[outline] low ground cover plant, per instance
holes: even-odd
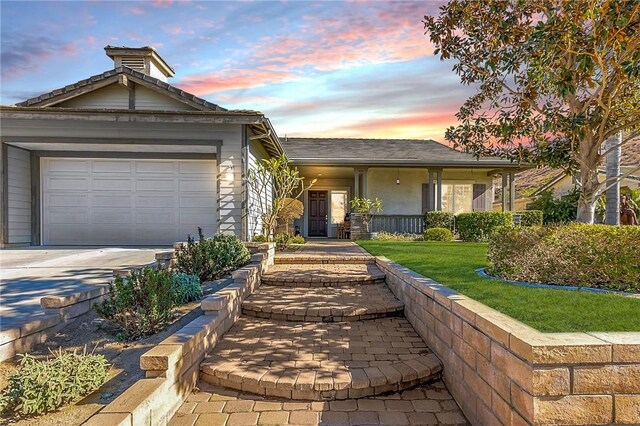
[[[540,283],[611,289],[623,291],[640,292],[640,257],[637,253],[637,245],[640,240],[640,227],[572,224],[571,225],[551,227],[505,227],[497,229],[490,237],[488,249],[489,272],[502,278]]]
[[[268,242],[268,240],[267,236],[259,234],[253,236],[251,241],[254,242],[259,243]]]
[[[455,240],[453,234],[450,229],[446,228],[434,227],[436,228],[427,228],[424,233],[424,241],[435,241],[447,242]]]
[[[483,211],[477,211],[475,212],[458,214],[455,221],[456,225],[456,230],[459,236],[463,241],[474,242],[487,242],[492,232],[499,227],[512,225],[513,221],[513,215],[509,212]]]
[[[181,305],[202,299],[203,292],[199,277],[196,275],[190,275],[182,273],[176,273],[172,275],[172,288],[174,303],[176,305]]]
[[[295,236],[290,235],[285,233],[280,233],[282,234],[278,234],[274,237],[274,241],[276,244],[276,248],[279,250],[284,250],[288,248],[292,245],[298,245],[305,244],[305,241],[303,237],[299,235]]]
[[[0,412],[5,416],[9,415],[17,417],[43,414],[57,409],[71,402],[96,390],[105,382],[109,366],[104,356],[87,353],[85,348],[84,353],[58,350],[60,351],[52,353],[53,357],[49,359],[41,361],[28,354],[23,355],[19,363],[19,368],[9,377],[9,383],[0,396]]]
[[[379,231],[373,240],[384,241],[421,241],[424,239],[422,235],[407,233],[393,233],[385,231]]]
[[[197,275],[201,282],[215,280],[250,262],[250,253],[240,239],[232,235],[218,234],[210,238],[205,237],[199,227],[197,241],[189,235],[186,243],[176,250],[176,256],[175,271],[191,275]]]

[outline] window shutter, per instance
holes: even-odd
[[[486,201],[485,197],[487,184],[473,184],[473,211],[482,211],[486,210]]]
[[[422,183],[422,210],[423,214],[427,212],[428,211],[429,193],[429,187],[428,183],[424,183],[423,185]]]

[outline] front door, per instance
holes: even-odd
[[[327,237],[328,206],[328,191],[308,191],[309,211],[309,228],[308,237]]]

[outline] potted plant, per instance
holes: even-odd
[[[372,199],[355,197],[350,202],[351,207],[354,212],[354,216],[360,216],[366,232],[361,235],[361,239],[374,239],[377,233],[370,232],[370,225],[375,215],[383,211],[382,201],[378,198]]]

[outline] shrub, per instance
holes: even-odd
[[[491,273],[504,278],[542,283],[614,289],[624,291],[640,292],[640,258],[634,250],[640,238],[640,227],[573,224],[556,227],[506,227],[496,230],[490,240],[488,251],[488,259],[491,265],[489,269]]]
[[[290,235],[282,233],[279,233],[281,234],[277,234],[274,238],[274,242],[276,243],[276,248],[279,250],[284,250],[289,247],[289,244],[291,237]]]
[[[453,232],[455,225],[455,216],[452,212],[434,211],[429,211],[425,213],[425,229],[434,228],[444,228],[448,229]]]
[[[304,211],[304,206],[301,200],[290,198],[285,198],[283,203],[283,207],[278,216],[278,228],[283,230],[285,234],[290,234],[290,227],[295,219],[299,219],[303,215]]]
[[[543,225],[543,212],[540,210],[526,210],[522,211],[515,212],[521,216],[521,220],[520,225],[523,226],[539,226]]]
[[[305,244],[305,242],[304,238],[300,235],[296,236],[294,236],[289,239],[289,243],[292,244]]]
[[[543,191],[539,197],[527,206],[527,210],[539,210],[543,212],[543,224],[558,224],[570,222],[576,220],[577,207],[579,196],[579,192],[575,189],[570,193],[563,196],[559,199],[555,199],[553,195],[553,190]]]
[[[175,267],[175,271],[191,275],[197,275],[201,282],[209,281],[217,279],[234,270],[247,264],[250,260],[250,253],[239,238],[232,235],[218,234],[211,238],[205,238],[200,228],[198,229],[199,239],[197,242],[189,235],[186,243],[177,250]]]
[[[202,288],[199,277],[196,275],[190,275],[182,273],[177,273],[172,275],[172,290],[174,297],[174,305],[181,305],[201,299],[203,294]]]
[[[57,353],[53,353],[54,357],[43,361],[39,361],[29,354],[23,355],[19,363],[19,368],[9,376],[9,383],[0,396],[0,413],[15,415],[28,415],[41,414],[52,411],[98,389],[106,380],[108,368],[108,364],[103,355],[86,354],[86,347],[84,352],[71,351],[64,352],[60,349]]]
[[[153,267],[146,267],[138,271],[132,271],[130,275],[123,277],[118,275],[109,285],[109,294],[104,302],[95,306],[97,313],[114,324],[123,332],[126,339],[133,339],[143,336],[150,335],[162,330],[169,324],[173,317],[173,309],[175,305],[175,295],[172,275],[169,271]]]
[[[392,233],[385,231],[379,231],[374,239],[381,241],[416,241],[423,240],[423,236],[415,234],[407,233]]]
[[[425,230],[424,237],[424,241],[434,241],[449,242],[454,240],[454,236],[450,229],[437,227],[435,228],[429,228]]]
[[[507,226],[512,225],[513,219],[512,213],[508,212],[482,211],[467,213],[462,213],[456,216],[456,230],[460,237],[464,241],[473,241],[478,242],[487,241],[493,230],[501,226]]]
[[[267,236],[263,235],[254,235],[252,238],[252,242],[260,243],[267,242],[268,242],[268,240]]]

